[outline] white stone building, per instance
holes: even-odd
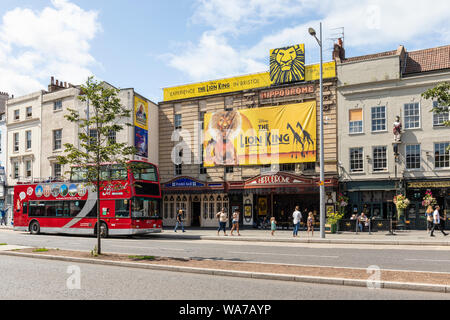
[[[449,113],[438,115],[431,113],[434,102],[423,98],[422,93],[442,82],[450,81],[450,46],[408,52],[402,45],[397,50],[341,60],[337,65],[338,83],[338,141],[341,190],[349,196],[350,200],[348,215],[365,211],[367,215],[388,220],[396,211],[393,201],[394,194],[403,193],[412,201],[407,210],[406,220],[411,228],[421,229],[425,227],[424,207],[420,204],[427,189],[431,190],[443,210],[443,214],[450,213],[450,170],[449,153],[446,149],[450,144],[450,128],[443,126],[443,121],[449,120]],[[401,141],[394,142],[393,126],[398,116],[402,125]]]
[[[78,110],[83,117],[86,113],[88,105],[77,98],[80,92],[79,87],[56,80],[52,77],[48,91],[41,91],[8,100],[6,107],[8,135],[7,164],[7,183],[9,187],[8,193],[12,201],[13,186],[20,182],[31,182],[37,180],[45,180],[58,177],[69,178],[63,174],[70,168],[65,168],[57,163],[57,156],[64,154],[64,144],[69,143],[77,146],[79,142],[78,135],[80,129],[77,125],[68,121],[65,117],[68,108]],[[136,96],[148,103],[148,157],[135,156],[135,159],[143,159],[158,165],[158,108],[156,104],[135,92],[133,88],[120,90],[118,95],[124,106],[130,110],[134,110],[134,101]],[[130,145],[135,145],[135,137],[134,126],[128,126],[124,123],[133,123],[133,111],[130,119],[123,119],[124,128],[114,138],[119,142],[125,142]],[[103,82],[107,87],[112,85]]]

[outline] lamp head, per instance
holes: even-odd
[[[316,36],[316,32],[313,28],[309,28],[308,30],[310,35],[312,36]]]

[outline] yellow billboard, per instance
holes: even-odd
[[[164,101],[169,101],[192,98],[213,95],[260,88],[270,87],[271,83],[270,72],[262,72],[264,73],[259,73],[236,77],[213,81],[185,85],[167,88],[163,88]],[[320,79],[320,64],[314,65],[306,66],[304,72],[304,81],[312,81]],[[328,62],[323,64],[323,79],[336,77],[336,68],[334,60],[333,62]]]
[[[148,130],[148,102],[136,96],[135,95],[134,108],[134,124],[135,126],[145,130]]]
[[[262,87],[270,86],[270,80],[267,75],[267,73],[258,73],[254,74],[218,80],[186,85],[164,89],[164,101],[176,100],[181,99],[197,97],[218,94],[220,94]]]
[[[205,114],[204,121],[204,161],[203,166],[208,167],[219,165],[253,165],[312,162],[316,162],[316,142],[317,138],[316,115],[316,101],[272,107],[256,108],[228,111],[224,110]]]
[[[272,49],[270,52],[270,79],[272,85],[277,85],[302,81],[305,79],[305,51],[304,44],[300,44],[287,47]]]

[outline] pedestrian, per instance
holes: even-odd
[[[293,233],[293,237],[297,237],[299,228],[300,226],[300,222],[302,218],[301,212],[299,210],[299,206],[297,206],[296,205],[295,210],[293,213],[293,228],[294,226]]]
[[[427,233],[429,233],[432,228],[433,224],[433,209],[431,205],[430,204],[427,208],[425,215],[426,215],[427,225]]]
[[[176,226],[175,224],[174,232],[177,232],[178,226],[181,225],[182,231],[183,232],[185,232],[183,220],[183,211],[184,210],[180,209],[177,214],[176,219]]]
[[[435,206],[435,210],[433,213],[433,225],[430,234],[431,237],[434,237],[433,233],[436,228],[437,228],[442,232],[444,236],[447,236],[448,234],[449,233],[445,233],[441,225],[441,218],[439,213],[439,209],[440,209],[439,205],[437,205]]]
[[[228,220],[228,216],[225,208],[222,208],[222,210],[216,214],[217,219],[218,217],[219,223],[219,227],[217,231],[217,235],[219,236],[220,229],[221,230],[223,230],[224,234],[224,236],[227,236],[226,231],[226,224]]]
[[[1,217],[0,218],[1,222],[0,220],[0,225],[1,225],[5,224],[3,225],[7,226],[6,219],[6,213],[4,209],[1,209],[0,212]]]
[[[310,212],[308,213],[307,222],[307,232],[309,237],[309,232],[312,231],[312,237],[314,233],[314,217],[312,212]]]
[[[236,209],[233,213],[232,218],[232,226],[230,234],[233,236],[233,231],[236,230],[238,235],[239,236],[240,236],[239,229],[239,211],[237,210]]]
[[[274,232],[276,231],[276,227],[277,223],[275,219],[275,217],[271,217],[270,221],[271,223],[271,235],[274,236]]]

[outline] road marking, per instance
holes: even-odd
[[[404,260],[411,261],[418,261],[433,262],[450,262],[450,260],[445,260],[429,259],[406,259]]]
[[[166,250],[175,251],[187,251],[184,249],[176,249],[168,248],[154,247],[146,246],[148,247],[140,246],[130,246],[114,245],[110,245],[113,247],[130,248],[148,249]]]
[[[248,254],[259,255],[263,255],[288,256],[306,257],[310,257],[329,258],[333,258],[335,259],[340,257],[338,256],[333,256],[315,255],[307,255],[289,254],[271,253],[264,253],[246,252],[229,252],[227,253],[240,254]]]

